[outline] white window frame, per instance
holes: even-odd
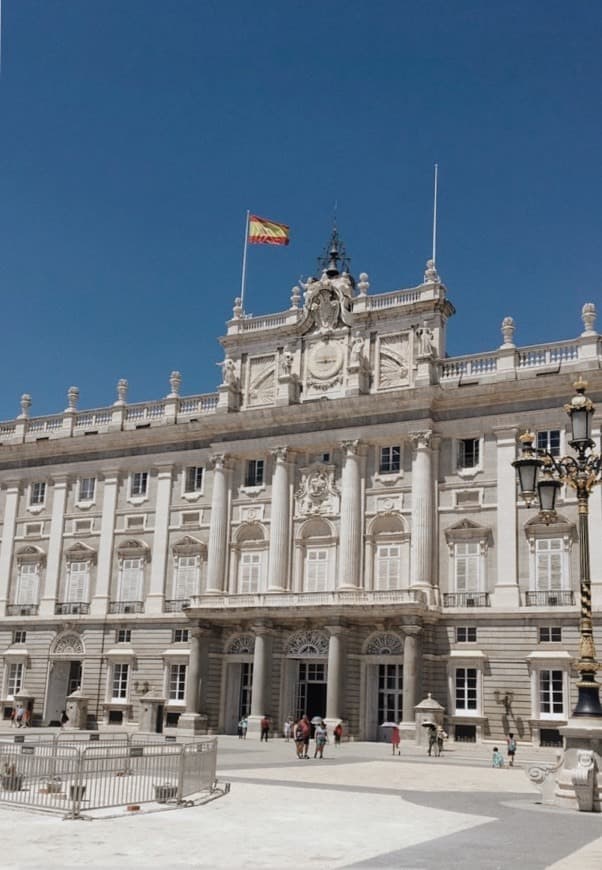
[[[571,588],[570,579],[570,561],[566,538],[559,536],[553,537],[535,537],[532,555],[531,590],[545,592],[563,591]],[[548,557],[547,562],[551,563],[551,557],[557,554],[559,569],[559,578],[557,586],[552,586],[552,572],[548,565],[547,577],[542,577],[540,573],[540,566],[546,554],[547,550]],[[553,551],[550,545],[553,543],[557,545]]]
[[[117,601],[124,602],[142,602],[144,599],[144,569],[146,561],[143,556],[120,556],[119,561],[118,592]],[[137,597],[124,598],[124,570],[131,570],[135,566],[125,565],[130,563],[138,562]]]
[[[386,445],[381,445],[378,450],[378,474],[382,476],[395,475],[400,475],[402,466],[402,460],[403,456],[401,444],[388,444]],[[393,451],[397,449],[397,468],[393,468]],[[385,451],[388,451],[388,457],[385,463],[384,458]],[[386,464],[388,467],[384,467]]]
[[[454,593],[479,593],[483,591],[483,578],[485,563],[482,541],[478,540],[471,541],[456,541],[453,545],[453,573]],[[464,564],[464,588],[460,586],[461,573],[460,568]]]
[[[8,661],[5,667],[5,696],[6,700],[14,700],[22,691],[25,680],[26,666],[25,661]]]
[[[78,496],[76,504],[77,507],[89,507],[93,505],[96,499],[97,481],[96,476],[89,476],[83,477],[83,476],[79,478],[78,485]],[[92,492],[90,496],[82,491],[82,486],[84,482],[92,481]]]
[[[116,631],[116,643],[131,643],[131,629],[127,628],[117,628]],[[122,633],[127,633],[127,636],[121,639],[119,635]]]
[[[188,670],[188,662],[184,660],[167,661],[166,672],[166,692],[165,696],[169,705],[185,705],[186,701],[186,697]],[[177,688],[174,694],[172,694],[172,687],[174,684],[174,672],[178,671],[176,678]],[[182,670],[183,672],[183,680],[182,677]]]
[[[190,640],[190,629],[186,628],[175,628],[173,630],[173,634],[172,643],[188,643]],[[185,633],[185,637],[183,634],[178,638],[178,633]]]
[[[456,472],[459,476],[467,478],[472,477],[483,471],[484,436],[465,436],[467,437],[456,438],[453,443],[454,455],[454,463]],[[464,467],[460,462],[460,454],[462,449],[462,445],[468,441],[474,441],[478,446],[478,461],[474,466]]]
[[[128,501],[133,504],[140,504],[149,499],[150,479],[150,475],[148,471],[130,472],[128,484]],[[145,485],[143,491],[137,491],[141,489],[140,484],[144,478]]]
[[[249,489],[254,490],[264,488],[266,480],[266,463],[264,458],[255,458],[246,460],[243,487],[243,489]],[[261,463],[262,471],[261,480],[252,482],[249,481],[250,471],[251,466],[254,466],[254,478],[257,478],[257,469],[258,463]]]
[[[307,546],[305,552],[303,578],[303,592],[316,592],[330,591],[331,585],[330,579],[331,571],[330,563],[331,561],[331,547],[317,545],[315,546]],[[319,572],[316,566],[321,566]]]
[[[477,642],[477,626],[468,626],[465,625],[461,626],[455,626],[455,642],[465,644],[463,643],[472,644]],[[469,632],[473,632],[475,637],[471,638],[468,637]],[[460,632],[464,632],[466,636],[462,639],[460,636]]]
[[[48,485],[46,481],[32,481],[29,485],[27,504],[27,510],[32,513],[38,513],[45,509],[48,493]],[[37,487],[41,487],[41,497],[38,493]]]
[[[90,594],[90,574],[91,562],[88,560],[70,560],[67,565],[67,580],[65,590],[65,603],[88,603]],[[81,573],[82,577],[79,597],[73,597],[73,587],[74,577]],[[85,566],[83,570],[74,571],[74,566]]]
[[[25,561],[18,564],[14,604],[24,606],[35,605],[39,605],[41,563],[38,561],[33,562],[29,561]],[[32,581],[32,591],[31,596],[34,600],[28,601],[19,600],[23,597],[24,576],[32,577],[36,578]]]
[[[548,722],[562,722],[568,720],[570,713],[570,681],[571,657],[567,651],[551,652],[536,651],[527,656],[527,660],[530,670],[531,700],[532,715],[533,719]],[[559,670],[562,674],[562,691],[563,709],[562,713],[548,712],[543,712],[541,702],[541,674],[545,671],[551,672]]]
[[[241,550],[239,557],[238,568],[237,586],[238,594],[258,594],[262,589],[264,559],[263,558],[263,550],[245,548]]]
[[[535,445],[538,449],[542,449],[549,453],[555,457],[559,457],[564,453],[565,430],[560,427],[553,427],[555,428],[538,429],[535,434]],[[559,440],[557,452],[553,452],[550,443],[550,435],[555,432],[559,432]],[[540,438],[540,436],[545,436],[545,438]],[[540,442],[545,442],[540,446]]]
[[[204,491],[205,479],[205,470],[204,466],[198,465],[196,466],[193,465],[184,467],[182,477],[182,497],[189,501],[194,501],[201,497]],[[188,488],[188,477],[190,472],[195,471],[195,478],[197,477],[200,471],[200,483],[195,480],[195,482],[192,488]]]
[[[448,693],[450,701],[450,708],[457,717],[482,718],[483,700],[483,678],[487,660],[486,656],[480,649],[471,649],[469,650],[453,650],[450,655],[448,665]],[[456,680],[457,672],[462,669],[474,669],[476,673],[476,709],[457,708],[456,703],[457,699],[456,692]]]
[[[401,562],[402,554],[402,545],[401,541],[379,541],[375,544],[374,565],[374,581],[373,586],[376,591],[386,591],[395,590],[401,588],[402,580]],[[394,548],[397,552],[397,556],[393,555],[389,552],[385,558],[384,551],[389,551]],[[383,569],[386,576],[384,582],[382,577]]]
[[[562,626],[558,625],[543,625],[538,627],[538,643],[544,644],[562,643]],[[551,638],[552,631],[558,632],[560,636],[556,639]],[[549,632],[549,637],[546,639],[542,637],[542,632],[545,631]]]
[[[175,554],[174,561],[174,566],[173,587],[172,596],[174,600],[184,600],[196,595],[200,594],[201,560],[200,554],[180,554]],[[190,588],[182,595],[180,588],[183,582],[179,572],[184,568],[193,568],[193,574],[192,579],[189,577],[185,584]],[[188,566],[182,563],[188,561]]]
[[[480,716],[480,686],[482,674],[479,668],[474,664],[469,664],[465,663],[456,665],[453,670],[452,695],[452,706],[456,716]],[[475,704],[474,708],[458,706],[458,676],[460,672],[464,673],[465,692],[471,691],[466,684],[468,678],[468,674],[474,672],[474,691],[475,695],[474,700]]]
[[[111,664],[110,673],[109,696],[110,702],[123,704],[128,702],[130,685],[131,669],[131,663],[128,661],[113,661]],[[118,694],[115,694],[115,688],[118,684]],[[125,668],[125,681],[123,677],[123,669]]]

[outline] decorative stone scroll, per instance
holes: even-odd
[[[229,640],[226,649],[226,655],[253,654],[255,646],[255,638],[249,634],[245,634],[243,635],[239,635]]]
[[[328,656],[329,640],[328,635],[324,632],[320,630],[300,630],[291,635],[286,646],[286,655],[289,657],[300,658],[323,657]]]
[[[50,650],[50,656],[73,657],[82,657],[86,653],[81,639],[77,634],[71,633],[60,635],[55,640]]]

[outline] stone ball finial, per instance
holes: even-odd
[[[21,413],[18,417],[27,419],[29,416],[29,410],[32,404],[32,400],[31,395],[27,394],[22,394],[20,401]]]
[[[118,381],[117,386],[117,400],[114,404],[118,406],[126,404],[128,389],[128,380],[123,378]]]
[[[359,280],[357,285],[360,296],[366,296],[370,287],[369,278],[368,273],[362,272],[359,276]]]
[[[502,322],[501,329],[503,340],[503,346],[507,347],[514,346],[515,323],[513,318],[507,315]]]
[[[301,292],[299,286],[295,285],[291,291],[291,309],[298,309],[300,304]]]
[[[77,405],[79,398],[80,393],[79,388],[75,386],[71,386],[67,391],[68,405],[66,412],[73,412],[77,410]]]
[[[182,380],[181,372],[173,370],[171,373],[169,380],[171,392],[168,398],[174,398],[179,397]]]
[[[584,328],[584,335],[590,335],[595,333],[595,325],[597,313],[595,303],[588,302],[583,305],[581,315]]]
[[[242,301],[241,297],[236,297],[234,301],[233,312],[233,319],[239,319],[242,317],[243,311]]]

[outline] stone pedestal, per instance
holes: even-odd
[[[416,736],[416,743],[420,746],[428,747],[429,728],[425,726],[430,723],[443,727],[444,723],[444,707],[431,697],[431,693],[428,693],[427,698],[418,704],[415,708]]]
[[[81,694],[81,690],[77,690],[66,698],[66,713],[68,717],[68,721],[65,725],[65,729],[80,730],[85,730],[87,726],[88,710],[89,699]]]
[[[206,714],[190,713],[184,713],[179,717],[177,729],[179,735],[186,736],[194,736],[203,735],[208,733],[208,718]]]
[[[554,802],[557,806],[584,811],[600,812],[602,800],[602,720],[598,718],[576,717],[570,719],[567,725],[559,729],[565,740],[565,750],[561,768],[557,774]],[[585,766],[586,755],[593,762],[588,787]]]
[[[153,733],[157,732],[157,722],[158,708],[165,704],[165,699],[151,695],[141,696],[139,701],[138,722],[138,730],[145,732],[149,732]]]

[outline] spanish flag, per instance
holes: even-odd
[[[290,240],[290,227],[286,225],[274,222],[255,215],[250,215],[249,220],[248,243],[253,244],[280,245],[288,245]]]

